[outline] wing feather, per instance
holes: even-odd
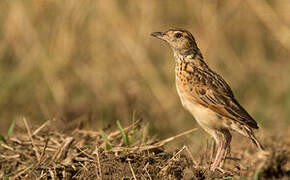
[[[253,128],[258,129],[257,123],[249,114],[238,102],[234,97],[231,89],[227,83],[223,80],[221,76],[214,72],[209,69],[204,70],[200,69],[195,69],[195,72],[190,75],[196,76],[194,78],[195,90],[190,92],[196,94],[192,94],[198,102],[204,106],[209,108],[214,111],[220,115],[237,121],[243,124],[245,124]]]

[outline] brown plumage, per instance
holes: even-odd
[[[251,139],[258,148],[263,149],[262,145],[258,141],[255,137],[252,129],[258,129],[257,123],[241,105],[236,100],[230,87],[220,75],[210,69],[204,61],[201,53],[192,34],[186,30],[180,29],[169,29],[168,31],[162,32],[154,32],[151,35],[167,42],[173,50],[175,59],[176,66],[175,70],[176,74],[176,87],[182,103],[185,108],[194,116],[197,121],[215,140],[218,145],[218,149],[216,157],[211,167],[213,171],[217,168],[225,154],[231,140],[231,135],[229,130],[234,130]]]

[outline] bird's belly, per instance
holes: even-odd
[[[210,130],[223,128],[224,124],[223,125],[222,121],[216,113],[208,108],[196,103],[193,101],[186,98],[181,95],[180,94],[181,101],[183,105],[194,117],[200,126],[206,130],[206,131],[210,131]]]
[[[210,130],[211,131],[215,129],[219,129],[224,127],[222,121],[216,113],[210,109],[205,107],[201,105],[195,101],[193,96],[188,91],[184,85],[182,86],[181,86],[177,84],[181,82],[179,81],[177,81],[176,85],[178,94],[185,109],[187,109],[194,117],[200,126],[204,129],[209,133],[211,134]]]

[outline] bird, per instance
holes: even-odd
[[[206,63],[193,35],[188,30],[177,28],[161,32],[154,32],[150,35],[167,42],[173,51],[175,63],[175,79],[177,91],[183,106],[186,110],[188,110],[197,122],[214,140],[217,146],[217,150],[214,160],[210,166],[210,171],[223,170],[220,166],[227,153],[230,148],[231,139],[232,139],[231,131],[237,132],[249,138],[257,148],[263,151],[265,149],[260,142],[256,138],[253,130],[259,128],[256,121],[252,117],[240,104],[236,99],[228,83],[217,73],[210,68]]]

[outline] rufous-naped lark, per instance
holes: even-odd
[[[217,168],[221,169],[220,165],[228,150],[232,137],[229,130],[235,131],[251,139],[254,144],[260,149],[263,150],[262,146],[256,138],[252,129],[258,129],[257,123],[241,105],[236,100],[230,87],[221,76],[209,68],[209,67],[205,62],[202,55],[192,34],[186,30],[180,29],[170,29],[164,32],[153,32],[151,35],[168,43],[173,50],[176,67],[175,66],[176,82],[176,87],[183,106],[191,113],[202,128],[213,137],[217,145],[217,151],[215,159],[210,168],[214,172]]]

